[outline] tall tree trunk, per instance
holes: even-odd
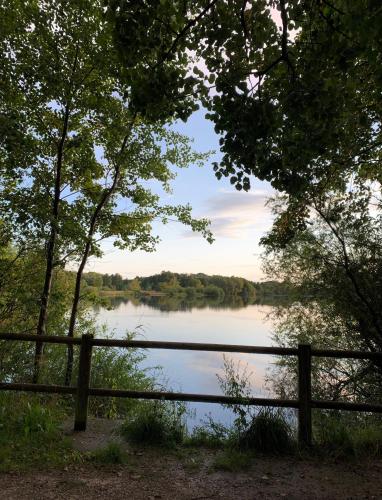
[[[39,317],[36,331],[37,335],[46,335],[46,328],[48,308],[51,294],[54,265],[55,252],[58,230],[59,212],[61,191],[62,179],[62,170],[64,146],[67,136],[69,117],[69,103],[65,108],[63,127],[58,149],[55,176],[54,197],[53,202],[51,228],[49,239],[47,245],[47,252],[45,278],[44,285],[41,297]],[[35,348],[34,367],[33,382],[37,384],[39,376],[41,364],[41,360],[43,351],[43,342],[37,342]]]
[[[91,218],[90,224],[85,247],[79,268],[76,275],[76,280],[70,320],[68,333],[68,337],[73,337],[74,335],[80,297],[82,275],[90,253],[92,241],[92,239],[95,233],[98,220],[103,209],[107,204],[111,197],[115,192],[117,190],[121,174],[121,165],[117,163],[112,184],[108,189],[105,189],[100,200],[95,209]],[[67,362],[65,378],[65,385],[69,386],[71,382],[73,367],[73,345],[69,344],[67,348]],[[128,132],[125,136],[121,146],[119,154],[121,155],[125,148],[134,123],[135,117],[134,117]]]
[[[79,48],[79,44],[77,44],[70,75],[67,97],[64,114],[63,125],[61,136],[58,147],[55,177],[54,196],[52,210],[52,217],[50,235],[47,245],[47,255],[45,277],[44,285],[41,297],[39,317],[36,331],[37,335],[45,335],[48,311],[51,294],[53,274],[55,263],[55,254],[58,230],[59,214],[61,192],[62,180],[62,171],[65,142],[67,138],[69,119],[70,115],[71,99],[74,83],[74,77],[78,62]],[[34,362],[34,367],[33,382],[37,383],[39,378],[43,348],[43,342],[36,342]]]

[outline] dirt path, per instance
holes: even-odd
[[[217,471],[210,468],[216,453],[203,450],[187,450],[177,454],[155,450],[132,450],[127,448],[128,456],[127,465],[101,466],[86,464],[70,467],[64,470],[51,470],[42,472],[14,473],[0,474],[0,498],[8,500],[73,499],[105,499],[109,500],[124,499],[179,499],[183,500],[222,499],[275,499],[279,498],[296,499],[382,499],[382,460],[371,463],[340,462],[324,462],[317,459],[305,460],[294,458],[280,458],[258,457],[248,471],[237,473]],[[87,432],[75,435],[75,446],[82,450],[93,449],[99,445],[104,446],[111,437],[114,441],[119,438],[112,433],[114,424],[96,422],[91,424]],[[109,429],[109,434],[105,434],[105,429]]]
[[[275,499],[279,498],[296,499],[382,499],[382,464],[373,464],[362,469],[357,465],[306,463],[284,460],[259,458],[250,470],[244,473],[212,472],[203,469],[192,471],[173,457],[155,457],[142,455],[133,466],[100,467],[84,466],[61,471],[37,472],[25,474],[9,473],[0,476],[0,498],[9,500],[24,499],[109,499],[194,499]]]

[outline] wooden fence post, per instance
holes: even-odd
[[[310,345],[304,344],[298,344],[298,398],[299,402],[298,419],[298,435],[299,445],[303,447],[311,446],[312,442],[312,426],[311,403],[311,349]]]
[[[87,423],[88,397],[88,392],[90,380],[92,349],[92,344],[93,334],[83,334],[81,340],[77,387],[75,411],[74,431],[85,431]]]

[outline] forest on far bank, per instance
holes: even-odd
[[[203,273],[190,274],[186,273],[175,273],[168,271],[162,271],[161,273],[144,277],[136,277],[132,279],[123,278],[120,274],[104,274],[93,272],[84,273],[83,281],[87,291],[102,292],[115,291],[137,293],[146,293],[155,292],[170,295],[182,294],[189,298],[193,298],[197,296],[203,296],[208,298],[239,297],[246,299],[257,299],[267,296],[279,296],[285,297],[291,293],[291,289],[287,284],[275,281],[253,282],[242,277],[214,275],[207,275]]]

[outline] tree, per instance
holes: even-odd
[[[160,0],[135,7],[135,1],[109,2],[109,12],[115,23],[115,38],[122,60],[129,67],[131,37],[136,36],[142,40],[142,64],[149,74],[161,78],[154,62],[158,56],[175,72],[174,79],[184,78],[184,68],[195,63],[193,75],[196,81],[193,95],[200,98],[221,137],[220,141],[223,157],[220,163],[214,165],[217,177],[227,176],[238,189],[250,189],[250,175],[269,181],[278,190],[290,194],[291,231],[303,225],[306,217],[305,200],[311,195],[335,189],[344,190],[349,177],[356,172],[369,180],[380,180],[379,168],[375,168],[380,154],[382,142],[380,86],[382,81],[379,56],[381,52],[380,28],[382,15],[379,3],[374,0],[319,0],[311,2],[300,0],[207,0],[174,2]],[[158,44],[151,44],[150,37],[144,39],[147,32],[158,39]]]
[[[174,217],[210,238],[205,220],[193,220],[189,205],[175,207],[161,204],[159,198],[143,185],[156,179],[166,191],[173,176],[172,166],[186,166],[190,163],[202,161],[206,156],[193,153],[186,139],[163,126],[170,113],[145,113],[157,121],[149,123],[133,106],[130,96],[139,83],[138,66],[122,76],[112,43],[112,35],[102,2],[53,0],[42,2],[6,2],[1,8],[1,31],[0,40],[4,61],[0,73],[3,83],[1,109],[0,172],[2,187],[1,206],[4,219],[11,228],[14,243],[18,246],[31,245],[46,248],[46,267],[36,331],[45,334],[55,268],[63,268],[68,261],[79,262],[68,335],[73,336],[80,298],[81,279],[89,255],[100,256],[99,242],[106,237],[116,237],[115,244],[123,248],[152,250],[157,240],[151,233],[151,224],[157,218],[165,222]],[[36,344],[36,381],[42,352],[42,342]],[[121,212],[118,205],[123,199],[132,208]],[[182,117],[190,112],[185,101]],[[182,106],[178,103],[176,109],[181,113]]]
[[[133,279],[128,283],[128,289],[131,291],[136,292],[140,292],[141,288],[140,282],[138,277],[137,277]]]
[[[381,200],[373,186],[355,186],[348,194],[320,199],[311,205],[308,229],[295,235],[288,244],[280,247],[278,239],[274,232],[265,239],[268,248],[267,269],[271,275],[299,290],[299,300],[280,313],[279,336],[283,343],[295,343],[296,339],[322,346],[337,348],[350,348],[382,352],[382,281]],[[379,380],[382,375],[382,364],[377,362],[348,362],[337,364],[332,362],[326,363],[324,377],[329,375],[332,394],[342,395],[352,387],[352,392],[366,396],[379,391],[371,385],[371,379]],[[276,203],[275,210],[283,209]]]
[[[309,270],[312,284],[317,283],[316,266],[319,257],[320,286],[326,291],[327,303],[346,324],[349,317],[364,347],[380,350],[379,288],[372,290],[373,280],[378,283],[380,241],[373,225],[379,226],[381,204],[372,198],[379,195],[381,183],[382,109],[381,37],[382,11],[380,3],[373,0],[320,0],[309,2],[302,0],[202,0],[195,2],[180,2],[180,17],[170,18],[174,2],[163,1],[141,6],[138,14],[145,17],[145,27],[156,33],[164,31],[163,42],[155,47],[169,64],[178,65],[178,70],[196,63],[193,73],[199,84],[194,88],[220,135],[222,161],[214,166],[217,178],[228,177],[237,189],[250,190],[250,175],[268,181],[285,196],[276,215],[273,232],[264,241],[277,265],[272,269],[286,279],[287,273],[303,283]],[[115,35],[122,59],[128,48],[128,40],[120,34],[132,19],[124,15],[135,2],[118,3]],[[319,220],[324,242],[316,233]],[[151,67],[150,58],[141,63]],[[311,220],[312,209],[318,219]],[[147,42],[144,50],[150,50]]]

